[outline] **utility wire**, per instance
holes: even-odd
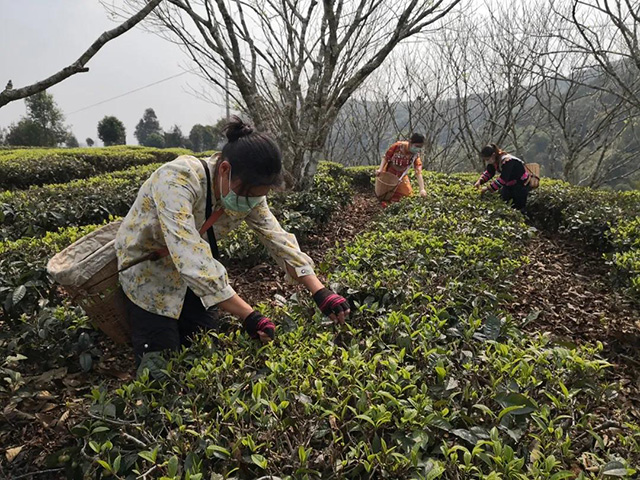
[[[72,115],[103,104],[123,97],[131,94],[151,87],[167,81],[195,71],[195,68],[165,78],[144,86],[137,88],[116,96],[99,102],[82,108],[74,111],[65,115]]]

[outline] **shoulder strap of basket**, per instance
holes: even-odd
[[[206,199],[206,216],[207,220],[203,226],[203,229],[205,226],[212,255],[214,259],[219,259],[219,252],[213,227],[214,219],[209,225],[209,222],[212,217],[212,195],[211,174],[206,162],[202,159],[199,159],[205,171],[207,184],[206,186],[207,190]],[[221,208],[215,213],[222,213]]]
[[[412,163],[409,164],[409,165],[402,174],[399,178],[399,183],[402,181],[405,176],[406,176],[413,165],[414,161],[415,163],[415,158]]]

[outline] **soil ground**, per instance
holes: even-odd
[[[529,243],[527,254],[532,262],[522,269],[514,284],[513,292],[517,292],[517,301],[506,307],[515,318],[524,321],[533,312],[540,312],[538,316],[524,327],[527,332],[549,333],[554,341],[576,345],[601,342],[603,347],[601,356],[611,364],[609,379],[621,383],[620,396],[616,401],[615,410],[640,420],[640,305],[634,303],[614,287],[608,276],[609,267],[602,255],[585,249],[583,245],[577,244],[557,236],[542,233]],[[624,418],[613,419],[616,414],[612,413],[612,423],[623,422]]]

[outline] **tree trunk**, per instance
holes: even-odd
[[[294,160],[294,164],[292,174],[294,183],[290,186],[297,191],[305,190],[311,187],[314,176],[317,170],[318,163],[322,158],[322,148],[317,148],[315,149],[307,149],[300,151]]]

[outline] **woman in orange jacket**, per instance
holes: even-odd
[[[404,198],[412,195],[413,191],[408,176],[409,171],[412,166],[415,169],[417,181],[420,189],[420,196],[426,196],[426,192],[422,175],[422,164],[420,156],[421,151],[424,145],[424,136],[415,132],[411,137],[409,141],[399,141],[390,146],[382,160],[379,170],[376,173],[377,176],[384,172],[389,172],[397,176],[399,180],[399,185],[389,202],[397,202]],[[383,207],[386,206],[386,202],[382,202]]]

